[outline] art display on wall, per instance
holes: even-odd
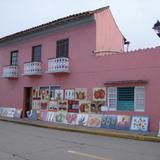
[[[158,137],[160,137],[160,121],[159,124],[159,128]]]
[[[75,91],[75,100],[83,101],[87,100],[87,88],[76,88]]]
[[[149,121],[149,117],[141,116],[133,116],[131,122],[130,130],[137,131],[144,131],[144,132],[148,131]]]
[[[91,111],[91,101],[80,101],[79,104],[79,109],[80,113],[90,113]]]
[[[117,118],[116,129],[129,130],[131,121],[131,117],[130,116],[122,115],[118,115]]]
[[[106,101],[106,88],[93,88],[93,101]]]
[[[102,113],[101,108],[103,105],[104,107],[104,102],[96,101],[97,102],[92,102],[91,105],[91,112],[94,113]]]
[[[88,118],[88,114],[78,114],[77,119],[77,120],[76,124],[82,126],[87,126]]]
[[[62,101],[64,96],[64,90],[62,89],[56,89],[55,92],[55,100],[60,101]]]
[[[47,113],[49,111],[45,110],[40,110],[40,120],[45,121],[46,121]]]
[[[73,100],[68,100],[68,112],[77,113],[79,113],[79,101]]]
[[[66,123],[65,119],[66,121],[66,114],[68,113],[64,112],[56,112],[55,121],[58,123]]]
[[[58,102],[54,100],[51,100],[48,105],[48,110],[51,111],[56,111],[54,112],[58,111]]]
[[[48,111],[47,114],[46,121],[51,122],[55,122],[55,118],[56,112],[50,111]]]
[[[78,114],[74,113],[67,113],[66,116],[66,123],[72,125],[76,125],[77,118]]]
[[[37,110],[39,110],[41,108],[40,101],[41,100],[33,99],[32,100],[32,109]]]
[[[65,100],[74,100],[75,98],[75,90],[73,89],[65,89]]]
[[[38,115],[37,110],[29,110],[31,111],[27,111],[27,115],[28,119],[33,120],[37,120],[38,119]]]
[[[68,110],[68,101],[66,100],[62,100],[64,101],[58,101],[58,109],[59,111],[63,111],[67,112]]]
[[[115,129],[116,128],[117,120],[117,116],[115,115],[103,115],[101,121],[101,128],[106,128]]]
[[[101,115],[95,114],[90,114],[88,118],[87,125],[89,127],[100,127],[101,125]]]
[[[40,97],[39,88],[33,88],[32,91],[32,98],[35,99],[39,99]]]

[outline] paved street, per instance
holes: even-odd
[[[26,126],[4,122],[0,122],[0,160],[160,160],[160,143],[146,142],[125,139],[121,139],[115,138],[98,136],[83,134],[68,132],[59,131],[48,129],[32,127],[33,126]]]

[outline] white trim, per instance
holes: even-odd
[[[117,87],[110,87],[108,88],[108,107],[109,111],[117,111]],[[111,107],[110,109],[109,102],[111,100],[115,100],[116,102],[116,106],[115,107]],[[116,95],[115,98],[110,98],[110,94],[115,94]],[[112,89],[116,90],[112,92],[114,93],[110,92],[109,91],[110,90]]]

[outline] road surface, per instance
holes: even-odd
[[[160,143],[146,142],[124,139],[115,138],[84,134],[69,132],[60,131],[48,129],[40,128],[29,126],[27,126],[5,122],[0,121],[0,160],[160,160]]]

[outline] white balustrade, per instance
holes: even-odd
[[[18,76],[18,66],[12,65],[8,65],[10,66],[4,66],[3,69],[3,77],[6,78],[17,78]]]
[[[29,63],[25,63],[24,66],[24,75],[41,75],[42,73],[42,71],[41,62],[27,62]]]
[[[61,57],[59,58],[49,59],[48,62],[48,73],[69,73],[70,72],[69,69],[69,58]]]

